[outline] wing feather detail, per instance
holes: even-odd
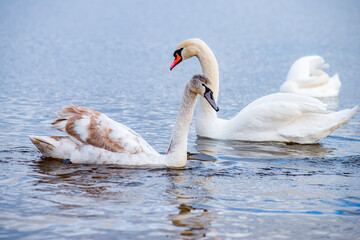
[[[86,145],[90,145],[113,152],[121,152],[131,154],[147,153],[152,154],[157,153],[142,137],[132,130],[124,125],[113,120],[106,116],[106,115],[92,109],[70,105],[57,112],[59,118],[52,123],[53,127],[68,134],[73,140],[80,144]]]
[[[262,97],[251,103],[239,112],[237,116],[231,120],[239,123],[237,126],[242,129],[257,129],[257,131],[276,131],[279,129],[308,114],[315,113],[326,113],[326,105],[314,98],[288,93],[275,93]]]

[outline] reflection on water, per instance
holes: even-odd
[[[175,198],[171,198],[171,203],[178,204],[179,213],[175,214],[170,214],[169,217],[173,225],[180,228],[180,237],[187,237],[191,239],[198,239],[202,237],[206,237],[206,235],[210,230],[211,223],[216,219],[213,214],[209,209],[202,207],[195,207],[200,204],[204,206],[208,201],[207,197],[212,195],[212,191],[207,184],[211,184],[211,177],[205,177],[200,179],[181,174],[175,174],[177,173],[169,175],[168,180],[172,183],[171,188],[166,192]],[[193,190],[196,191],[196,195],[194,196]]]
[[[175,209],[169,212],[168,218],[173,223],[174,229],[169,230],[171,234],[193,238],[197,238],[205,235],[211,223],[211,213],[205,209],[199,209],[191,205],[197,202],[204,202],[200,196],[207,196],[211,193],[206,187],[206,179],[198,179],[186,176],[184,170],[148,169],[125,169],[118,166],[104,166],[65,164],[61,160],[49,158],[41,158],[41,160],[33,164],[34,172],[34,178],[38,180],[33,184],[33,190],[39,194],[34,198],[42,203],[43,211],[47,211],[54,207],[58,210],[51,214],[62,219],[61,222],[67,222],[69,218],[81,225],[87,226],[89,217],[97,224],[98,228],[107,230],[115,229],[119,230],[118,226],[113,223],[121,218],[122,230],[132,225],[138,225],[138,230],[145,229],[150,226],[142,226],[138,219],[147,213],[151,213],[148,217],[156,229],[162,220],[157,217],[156,212],[163,213],[164,209],[156,209],[158,204],[166,206],[166,199],[157,199],[165,192],[170,195],[170,206]],[[161,185],[156,178],[163,179],[166,175],[168,182]],[[18,216],[16,221],[23,222],[27,220]],[[194,198],[192,193],[195,189],[198,197]],[[115,217],[113,209],[118,209]],[[52,224],[52,219],[48,219],[48,223]],[[71,232],[78,231],[75,227]],[[39,227],[34,221],[34,227]],[[151,191],[155,194],[147,194]],[[39,220],[39,224],[45,223]],[[154,217],[150,215],[155,212]],[[173,211],[178,211],[177,215]]]
[[[216,219],[211,211],[198,205],[206,204],[212,194],[212,189],[207,185],[212,184],[212,177],[197,178],[186,174],[186,170],[156,169],[124,169],[118,166],[102,166],[67,164],[60,160],[49,158],[43,158],[33,165],[37,180],[33,185],[35,191],[40,191],[42,196],[35,198],[45,206],[57,207],[59,214],[55,213],[53,215],[63,218],[71,218],[86,225],[86,219],[91,218],[98,223],[99,228],[112,229],[111,224],[103,224],[104,218],[115,217],[110,223],[119,218],[113,215],[112,208],[121,206],[117,214],[123,213],[122,222],[126,227],[133,223],[134,218],[141,218],[146,212],[150,213],[154,211],[154,200],[158,204],[167,199],[152,199],[145,191],[152,191],[156,197],[162,196],[164,190],[168,194],[171,208],[176,208],[167,215],[175,229],[167,229],[173,238],[181,238],[198,239],[207,235],[212,222]],[[166,175],[167,183],[163,184],[168,189],[158,188],[154,181],[150,184],[144,183],[144,179],[155,178]],[[153,223],[159,220],[156,215],[150,218]],[[138,215],[133,217],[135,208]],[[132,212],[131,217],[125,214]],[[125,211],[126,208],[132,211]],[[146,205],[151,203],[151,207]]]
[[[189,154],[189,163],[185,169],[139,169],[123,168],[113,165],[80,165],[64,163],[60,160],[48,158],[38,158],[39,153],[23,149],[21,153],[23,160],[16,162],[23,171],[20,177],[11,178],[14,170],[8,169],[4,174],[10,175],[0,182],[4,192],[0,197],[1,222],[6,222],[6,233],[2,236],[10,238],[23,235],[17,231],[33,234],[39,232],[50,238],[63,238],[65,230],[67,238],[83,237],[92,235],[96,238],[121,236],[127,238],[161,239],[165,236],[172,239],[222,238],[226,236],[236,238],[244,236],[254,238],[272,233],[288,236],[284,229],[291,229],[292,234],[300,234],[304,229],[300,223],[304,221],[309,223],[305,229],[313,229],[315,222],[325,228],[334,220],[342,223],[326,231],[332,234],[339,232],[346,234],[346,228],[353,228],[360,210],[360,200],[357,196],[359,186],[357,180],[360,161],[358,156],[338,158],[305,158],[301,159],[287,158],[243,158],[234,156],[213,157],[202,154]],[[15,208],[5,208],[14,198],[20,204]],[[0,159],[6,159],[10,152],[0,152]],[[25,160],[34,155],[38,157],[29,163]],[[307,237],[312,236],[317,232],[309,230]],[[284,226],[276,233],[274,226]],[[37,239],[35,234],[29,239]],[[341,220],[345,216],[349,221]],[[258,222],[261,218],[266,222]],[[22,196],[27,191],[26,198]]]
[[[173,225],[179,227],[184,228],[179,235],[193,238],[198,239],[202,237],[206,237],[206,234],[209,230],[211,223],[214,218],[211,213],[206,209],[197,209],[189,205],[184,204],[180,204],[178,208],[179,208],[179,214],[173,214],[169,216],[171,220]]]
[[[328,149],[324,147],[320,144],[308,144],[304,145],[298,144],[289,144],[277,142],[250,142],[230,140],[217,140],[201,137],[197,137],[196,142],[195,149],[201,153],[208,155],[214,156],[219,155],[224,155],[242,157],[267,158],[293,158],[316,157],[330,157],[333,149]]]
[[[333,110],[352,107],[359,103],[358,71],[351,63],[358,63],[360,55],[354,47],[360,42],[359,17],[360,1],[321,1],[317,0],[273,1],[260,0],[246,1],[229,0],[224,4],[204,0],[192,1],[191,7],[175,1],[89,1],[53,1],[0,1],[0,239],[245,239],[337,239],[354,239],[359,236],[360,180],[360,114],[356,114],[349,123],[337,130],[318,144],[308,145],[291,145],[279,143],[257,143],[197,138],[193,124],[190,130],[188,149],[190,153],[187,166],[181,169],[139,169],[104,166],[67,164],[55,159],[43,158],[29,140],[28,135],[55,135],[60,133],[49,126],[60,108],[70,103],[95,109],[135,130],[157,150],[166,151],[185,82],[194,74],[201,72],[200,64],[195,58],[185,61],[174,71],[169,71],[175,46],[187,38],[200,37],[208,43],[218,59],[220,72],[219,117],[229,119],[247,104],[264,95],[278,91],[293,60],[305,55],[321,54],[339,73],[343,83],[339,98],[321,99]]]

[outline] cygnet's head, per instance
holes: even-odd
[[[197,74],[193,76],[188,83],[189,90],[204,97],[209,103],[215,111],[219,111],[219,109],[217,105],[213,96],[213,91],[207,86],[211,83],[209,79],[204,75],[200,74]]]

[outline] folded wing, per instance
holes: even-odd
[[[134,131],[124,125],[113,120],[101,113],[84,107],[78,107],[70,105],[57,112],[59,118],[52,123],[53,127],[69,135],[70,139],[80,146],[85,145],[89,145],[107,150],[113,152],[121,152],[129,154],[147,153],[152,154],[156,152],[143,138]]]
[[[247,140],[264,140],[272,139],[275,141],[282,141],[304,143],[313,143],[325,137],[337,128],[346,123],[351,116],[355,114],[357,107],[351,109],[347,109],[337,112],[328,112],[325,104],[317,99],[310,97],[287,93],[277,93],[262,97],[245,107],[236,117],[231,120],[238,124],[231,124],[238,129],[231,129],[232,132],[238,132],[243,135],[247,136]]]

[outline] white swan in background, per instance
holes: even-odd
[[[52,123],[53,127],[69,135],[65,137],[51,136],[30,136],[31,140],[44,156],[63,159],[69,159],[73,163],[106,164],[116,164],[130,166],[154,166],[181,167],[186,165],[187,159],[187,141],[189,129],[196,103],[197,94],[201,94],[216,111],[218,110],[211,91],[207,86],[209,80],[203,75],[194,75],[192,79],[188,82],[185,88],[176,122],[173,130],[169,147],[165,156],[158,153],[140,136],[135,132],[124,125],[113,120],[101,113],[87,108],[71,106],[66,107],[57,113],[59,118]]]
[[[196,131],[199,136],[217,139],[232,140],[257,141],[274,141],[304,143],[315,143],[330,134],[330,133],[344,124],[354,115],[358,108],[358,105],[351,109],[346,109],[341,111],[328,113],[325,105],[317,99],[311,97],[288,93],[275,93],[260,98],[249,104],[243,109],[232,119],[226,120],[218,118],[216,113],[208,105],[204,99],[200,99],[196,120]],[[200,62],[203,72],[211,80],[210,87],[214,92],[215,101],[217,101],[219,86],[219,74],[217,61],[213,53],[206,43],[199,39],[189,39],[178,45],[174,53],[175,59],[169,70],[172,69],[183,60],[196,56]]]
[[[316,97],[331,97],[338,96],[341,84],[339,77],[337,73],[331,77],[322,69],[328,68],[329,64],[325,63],[324,59],[320,56],[315,55],[313,56],[307,56],[300,58],[293,63],[288,73],[286,81],[282,84],[280,88],[280,92],[292,93],[309,96]]]

